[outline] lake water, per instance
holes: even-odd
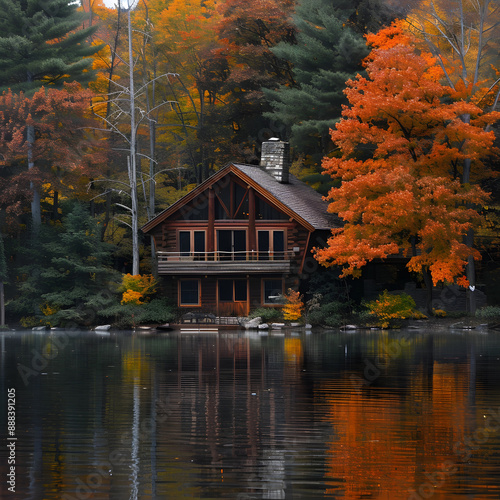
[[[500,333],[479,331],[317,332],[262,335],[240,332],[182,335],[171,332],[158,335],[122,332],[103,335],[71,331],[50,333],[1,333],[1,401],[0,498],[29,499],[263,499],[424,499],[449,500],[500,498]],[[15,389],[15,432],[8,436],[7,406],[9,390]],[[15,476],[9,476],[9,460],[14,461]],[[14,477],[15,493],[7,488]]]

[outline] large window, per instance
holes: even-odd
[[[221,185],[214,186],[215,200],[215,217],[217,220],[238,219],[248,219],[249,215],[249,208],[248,189],[232,179],[229,183]]]
[[[259,260],[283,260],[285,256],[285,232],[282,230],[258,230],[258,242]]]
[[[197,260],[203,260],[205,257],[205,231],[179,231],[179,251],[181,257],[193,257]]]
[[[200,306],[200,280],[181,280],[179,283],[179,306]]]
[[[217,247],[219,260],[246,260],[246,230],[217,230]]]
[[[219,279],[218,282],[218,286],[219,302],[246,302],[247,298],[247,281],[244,279],[238,279],[234,280],[226,279]]]
[[[283,279],[263,279],[263,303],[271,305],[272,304],[278,304],[280,297],[283,293]]]
[[[263,220],[284,220],[289,219],[287,215],[279,211],[274,207],[269,204],[257,195],[255,199],[256,209],[256,218]]]

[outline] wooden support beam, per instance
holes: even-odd
[[[214,227],[215,223],[215,195],[214,191],[211,186],[208,190],[208,216],[207,239],[206,243],[207,247],[207,252],[215,252],[215,231]]]
[[[305,258],[306,259],[311,237],[312,232],[311,230],[308,234],[307,240],[305,246],[303,253],[302,261],[301,262],[299,274],[302,274],[303,272],[305,262]]]

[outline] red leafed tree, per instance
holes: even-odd
[[[0,205],[5,207],[7,213],[15,216],[23,212],[26,202],[31,197],[30,182],[45,190],[45,196],[50,195],[56,212],[58,193],[70,196],[80,189],[84,192],[89,179],[99,174],[100,169],[99,165],[105,162],[105,142],[100,140],[92,130],[96,123],[90,112],[90,106],[93,94],[76,83],[66,84],[62,90],[40,88],[30,99],[23,95],[4,92],[0,97]],[[36,137],[33,150],[34,169],[26,170],[26,159],[28,152],[28,144],[26,138],[26,127],[34,125]]]
[[[491,174],[486,160],[493,151],[494,133],[485,131],[486,125],[498,121],[500,114],[493,112],[486,114],[478,107],[459,98],[453,89],[441,83],[442,71],[430,54],[417,48],[417,41],[403,32],[399,22],[367,38],[373,49],[365,62],[367,75],[348,82],[346,92],[350,105],[343,108],[342,119],[331,132],[332,139],[338,147],[338,155],[323,160],[324,170],[333,177],[342,179],[341,185],[329,192],[329,211],[339,214],[345,222],[343,228],[334,230],[326,248],[315,250],[316,259],[325,266],[338,265],[343,267],[343,275],[359,276],[366,262],[402,253],[409,256],[408,269],[423,275],[428,291],[439,282],[468,285],[464,272],[469,256],[479,260],[480,253],[463,242],[467,232],[481,223],[482,218],[477,208],[487,201],[488,195],[476,182]],[[470,182],[463,183],[463,165],[465,159],[470,159],[472,165]],[[465,123],[461,118],[465,113],[471,115],[470,123]]]
[[[23,213],[25,206],[33,196],[30,187],[30,183],[37,184],[41,182],[40,172],[36,169],[27,170],[26,165],[27,150],[26,135],[26,114],[27,98],[22,94],[14,94],[9,91],[0,95],[0,205],[7,217],[8,223]]]

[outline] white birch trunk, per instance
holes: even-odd
[[[130,125],[131,129],[130,138],[130,155],[128,159],[128,170],[131,193],[131,219],[132,241],[132,275],[139,275],[139,248],[138,225],[138,205],[137,182],[137,168],[136,145],[135,101],[134,70],[134,65],[132,47],[131,9],[129,4],[128,14],[128,35],[129,59],[130,115]]]

